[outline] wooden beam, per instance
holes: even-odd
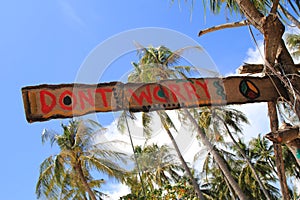
[[[242,65],[238,68],[238,73],[241,74],[246,74],[248,73],[253,74],[258,73],[262,73],[264,68],[263,64],[250,64],[246,63]],[[300,64],[295,64],[295,68],[299,71],[300,71]]]
[[[300,134],[299,130],[300,127],[296,126],[297,127],[291,127],[286,129],[282,129],[274,132],[271,132],[265,135],[266,138],[274,142],[285,144],[289,143],[298,138],[300,138]]]
[[[161,81],[157,83],[130,83],[124,84],[120,82],[103,83],[91,85],[83,84],[37,85],[39,86],[31,86],[22,88],[23,101],[25,109],[26,117],[29,122],[39,121],[43,121],[56,118],[68,118],[83,115],[94,112],[104,112],[124,110],[128,110],[134,112],[145,112],[157,110],[167,110],[183,108],[193,108],[201,106],[214,105],[239,104],[258,102],[276,101],[279,97],[283,97],[287,98],[286,90],[279,84],[279,80],[275,77],[271,79],[268,77],[240,77],[187,79],[169,80]]]
[[[286,145],[293,154],[299,166],[300,166],[300,153],[299,155],[300,149],[300,127],[298,126],[294,126],[296,127],[291,127],[283,129],[273,132],[268,133],[265,137],[274,142],[272,143],[275,144],[279,145],[283,144],[287,144]]]
[[[273,142],[274,153],[275,157],[275,162],[277,170],[278,177],[280,182],[281,190],[283,199],[285,200],[289,199],[288,188],[286,179],[284,163],[282,151],[282,145],[276,142]],[[268,112],[270,120],[270,127],[272,132],[277,132],[278,130],[278,117],[277,113],[276,104],[273,100],[273,102],[269,101],[271,102],[268,102]]]

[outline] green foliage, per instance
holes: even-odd
[[[71,120],[68,125],[62,124],[63,134],[57,134],[52,131],[44,130],[42,137],[43,144],[44,143],[49,140],[52,146],[55,144],[59,146],[60,152],[56,155],[50,156],[41,163],[40,168],[40,173],[36,188],[36,193],[38,198],[55,199],[87,199],[88,195],[84,184],[85,181],[88,186],[99,200],[105,195],[98,190],[105,181],[102,179],[96,179],[93,177],[91,172],[95,170],[106,174],[119,180],[122,180],[125,171],[117,164],[125,161],[126,155],[120,152],[117,152],[111,148],[106,141],[97,143],[96,137],[104,129],[98,124],[98,133],[97,135],[93,128],[96,122],[88,121],[75,121]],[[82,172],[84,181],[83,181],[78,172]]]
[[[276,176],[275,160],[274,157],[273,147],[268,140],[259,135],[258,137],[253,139],[247,144],[239,140],[238,143],[239,147],[242,148],[245,153],[250,160],[268,192],[270,193],[271,199],[278,199],[280,195],[279,190],[275,185],[278,180]],[[247,164],[235,145],[230,145],[228,150],[221,148],[216,149],[226,162],[232,174],[238,182],[243,191],[252,199],[266,199],[259,186],[249,165]],[[207,155],[203,167],[203,171],[206,176],[205,181],[202,186],[205,185],[207,189],[214,193],[211,195],[223,199],[232,199],[232,189],[210,154]],[[299,179],[299,168],[296,161],[289,150],[285,147],[283,152],[285,163],[286,171],[288,178],[294,177]],[[297,194],[293,194],[294,190],[290,189],[292,196]]]
[[[138,176],[136,168],[125,177],[125,183],[131,188],[131,193],[124,196],[120,198],[121,200],[140,199],[151,199],[155,200],[159,199],[163,200],[170,199],[177,199],[198,200],[197,196],[194,191],[191,181],[183,172],[182,168],[178,162],[175,155],[171,153],[169,147],[165,146],[166,145],[160,147],[154,144],[152,145],[143,147],[139,146],[135,146],[135,152],[138,158],[138,162],[141,169],[142,177],[143,182],[145,191],[143,192],[142,183]],[[215,199],[209,187],[203,185],[203,187],[201,190],[206,199]]]
[[[248,164],[245,163],[243,157],[240,157],[238,152],[234,151],[231,153],[223,149],[217,149],[223,158],[226,162],[233,176],[238,182],[243,191],[248,196],[252,199],[267,199],[261,191],[257,182]],[[205,161],[204,165],[203,170],[206,174],[206,180],[205,184],[209,185],[209,190],[214,191],[214,195],[219,197],[222,199],[231,199],[234,194],[231,187],[214,161],[209,155]],[[279,194],[278,189],[272,185],[275,180],[273,175],[272,177],[272,168],[264,163],[256,160],[252,160],[256,170],[259,174],[262,179],[265,186],[274,198],[272,199],[277,199]],[[239,142],[245,147],[246,145]]]
[[[186,177],[182,177],[177,182],[173,184],[167,183],[158,188],[156,188],[152,190],[147,190],[146,195],[146,197],[142,195],[143,194],[139,195],[132,193],[127,195],[120,198],[120,200],[125,200],[142,199],[149,200],[147,199],[156,200],[172,200],[177,199],[192,200],[196,200],[198,199],[194,192],[193,193],[193,188],[190,184],[188,179]]]
[[[139,167],[143,183],[139,179],[137,166],[130,172],[125,176],[125,182],[131,189],[131,194],[139,195],[143,194],[145,188],[148,191],[153,191],[157,187],[161,187],[167,184],[178,181],[180,178],[180,174],[183,170],[175,155],[171,151],[169,147],[165,145],[159,147],[158,145],[153,144],[153,145],[141,147],[142,146],[135,146],[135,153]]]
[[[128,77],[128,82],[144,82],[142,83],[156,82],[160,80],[172,79],[185,78],[185,75],[198,70],[191,66],[173,66],[181,60],[181,54],[185,51],[189,49],[198,49],[201,47],[188,47],[180,49],[173,51],[164,46],[160,46],[156,48],[151,46],[147,48],[143,47],[139,45],[138,54],[140,58],[138,63],[132,62],[134,70]]]
[[[283,155],[285,163],[285,168],[286,172],[289,177],[294,177],[299,180],[300,180],[300,167],[297,163],[296,159],[293,155],[292,153],[286,145],[284,145],[283,148]]]
[[[300,56],[300,34],[287,34],[286,36],[286,40],[287,46],[288,46],[290,50],[292,55],[296,58],[299,58]]]
[[[226,15],[225,16],[226,21],[229,21],[231,16],[232,17],[235,13],[234,18],[239,17],[242,19],[246,17],[244,13],[241,10],[239,5],[236,1],[232,0],[204,0],[200,1],[190,0],[185,0],[184,3],[189,5],[190,11],[190,17],[193,13],[197,9],[196,4],[202,6],[203,10],[200,9],[199,13],[203,11],[206,17],[207,10],[216,15],[221,13]],[[277,13],[280,18],[285,24],[289,26],[300,17],[300,5],[299,0],[287,0],[285,1],[280,1],[279,9],[277,9]],[[263,15],[266,16],[270,14],[270,11],[273,4],[273,0],[250,0],[258,11]],[[182,1],[178,0],[178,4],[180,8],[180,2]],[[172,4],[176,1],[171,0]]]

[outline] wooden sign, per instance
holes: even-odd
[[[120,82],[115,82],[96,84],[92,85],[86,84],[70,84],[30,86],[22,88],[22,95],[27,119],[29,122],[42,121],[57,118],[70,118],[75,116],[79,116],[94,112],[104,112],[124,110],[128,110],[134,112],[145,112],[157,110],[166,110],[184,108],[193,108],[201,106],[212,105],[241,104],[246,103],[271,101],[275,100],[280,96],[287,97],[286,92],[280,85],[278,81],[275,77],[271,80],[267,77],[262,78],[256,77],[229,77],[227,78],[211,78],[189,79],[167,80],[156,83],[130,83],[124,84]]]

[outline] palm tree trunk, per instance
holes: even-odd
[[[180,161],[192,182],[192,184],[196,193],[200,200],[204,200],[205,199],[201,191],[200,190],[199,186],[192,174],[190,169],[187,165],[184,159],[176,142],[172,134],[169,129],[165,127],[165,129],[173,145],[178,156]]]
[[[229,185],[227,178],[226,180],[226,176],[225,179],[224,179],[226,184],[228,187],[231,194],[230,195],[232,200],[236,200],[236,198],[234,192],[234,190],[233,192],[230,184]]]
[[[157,113],[160,117],[163,124],[163,126],[168,135],[177,154],[181,163],[188,175],[192,182],[193,187],[195,191],[195,192],[200,200],[204,200],[204,197],[201,191],[200,190],[199,186],[192,174],[190,169],[187,165],[186,161],[184,159],[176,142],[170,130],[167,126],[162,119],[162,117],[159,111],[157,111]]]
[[[252,172],[253,173],[256,180],[259,184],[259,185],[265,196],[267,200],[271,200],[271,198],[269,194],[266,190],[260,178],[256,172],[252,164],[249,159],[239,145],[233,136],[226,123],[219,117],[217,117],[221,120],[222,120],[225,127],[231,139],[238,149],[239,153],[241,153],[242,156],[245,160],[249,166]]]
[[[185,114],[192,123],[196,129],[197,132],[203,144],[210,150],[213,157],[217,163],[223,173],[235,192],[239,198],[241,200],[248,200],[248,199],[232,176],[226,164],[217,151],[215,151],[214,147],[210,142],[203,131],[199,126],[196,121],[191,114],[187,109],[183,109]]]
[[[82,185],[88,194],[91,199],[92,200],[97,200],[95,195],[88,184],[86,178],[84,176],[80,163],[76,163],[74,167],[75,171],[76,171],[80,181]]]

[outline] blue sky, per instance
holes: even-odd
[[[34,191],[39,172],[39,166],[42,160],[57,150],[41,144],[41,134],[44,127],[60,131],[60,123],[66,120],[55,120],[30,124],[25,119],[21,93],[21,87],[45,83],[53,84],[74,82],[81,65],[90,52],[100,43],[114,35],[130,29],[148,27],[161,27],[178,31],[194,39],[205,49],[215,62],[221,74],[233,73],[237,67],[241,65],[247,56],[248,49],[254,47],[247,27],[231,30],[226,30],[205,35],[200,38],[197,37],[198,31],[204,28],[226,22],[226,16],[235,22],[238,18],[227,13],[222,13],[216,17],[208,12],[204,18],[204,11],[201,5],[196,2],[192,15],[192,20],[190,20],[190,4],[182,2],[180,9],[176,0],[173,5],[168,0],[128,1],[108,1],[104,3],[98,0],[81,1],[51,0],[42,1],[34,0],[20,1],[13,0],[1,2],[0,11],[0,56],[1,60],[0,89],[3,93],[0,99],[2,113],[1,118],[2,129],[1,134],[2,143],[0,149],[2,153],[0,169],[0,193],[1,199],[14,200],[24,199],[29,200],[36,199]],[[98,118],[103,121],[106,125],[110,123],[103,114],[97,114]],[[132,56],[131,60],[136,61],[137,57]],[[130,67],[130,62],[123,65]],[[110,81],[116,81],[112,77]]]

